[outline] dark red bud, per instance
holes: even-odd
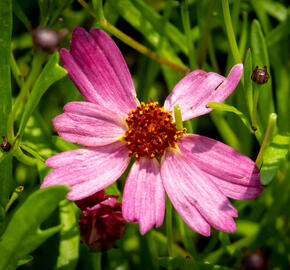
[[[7,140],[5,136],[2,136],[3,140],[2,145],[1,143],[1,148],[4,150],[2,151],[9,152],[11,148],[11,145]]]
[[[115,246],[115,241],[122,237],[125,231],[125,221],[122,215],[122,204],[117,201],[118,196],[113,195],[109,196],[104,196],[104,191],[101,191],[85,199],[80,200],[75,202],[82,210],[79,220],[80,233],[83,240],[91,250],[97,251],[101,251],[109,249]],[[94,203],[95,202],[94,206],[90,206]],[[89,204],[85,207],[86,203]]]
[[[265,67],[263,69],[259,69],[257,65],[251,76],[251,79],[258,84],[263,84],[267,82],[269,78],[269,75],[267,71],[267,66],[263,66]]]

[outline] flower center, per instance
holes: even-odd
[[[128,125],[128,129],[125,134],[124,139],[127,143],[129,150],[129,157],[136,157],[138,161],[142,157],[151,158],[160,157],[164,154],[165,150],[169,147],[175,148],[177,145],[177,139],[186,134],[186,128],[181,131],[177,130],[174,121],[173,123],[172,113],[164,110],[164,108],[159,106],[157,102],[151,102],[148,104],[142,103],[134,110],[130,110],[128,117],[125,119]]]

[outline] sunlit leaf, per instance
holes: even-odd
[[[261,171],[261,181],[263,185],[269,184],[276,174],[277,170],[278,170],[281,163],[285,158],[289,150],[290,136],[285,136],[278,134],[273,139],[271,143],[266,149],[263,156],[263,163]]]
[[[42,189],[35,192],[29,197],[26,200],[17,210],[12,217],[0,241],[0,270],[8,270],[15,269],[19,260],[24,258],[26,256],[50,237],[61,229],[61,226],[55,226],[41,231],[40,226],[45,219],[55,210],[61,200],[63,200],[66,194],[69,190],[69,188],[65,186],[55,186],[43,189]]]

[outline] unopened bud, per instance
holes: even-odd
[[[97,251],[101,251],[109,249],[115,246],[115,241],[122,237],[125,231],[125,221],[122,215],[122,209],[121,211],[122,204],[117,201],[118,196],[112,195],[108,196],[104,196],[104,191],[100,191],[89,197],[75,202],[77,206],[81,208],[82,212],[79,219],[79,223],[81,238],[87,245],[91,250]]]
[[[4,150],[2,151],[9,152],[11,148],[11,145],[7,140],[5,136],[2,136],[3,140],[2,145],[1,143],[1,148]]]
[[[58,50],[60,43],[63,38],[68,32],[66,29],[62,29],[59,33],[54,30],[53,29],[48,27],[43,27],[45,28],[37,28],[37,29],[33,31],[33,39],[36,49],[45,51],[49,53],[52,53]]]
[[[251,79],[258,84],[263,84],[267,82],[269,78],[269,75],[267,71],[267,66],[263,66],[265,67],[263,69],[259,69],[257,65],[251,76]]]

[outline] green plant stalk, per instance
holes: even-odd
[[[257,157],[256,161],[255,161],[258,168],[260,168],[263,162],[263,155],[266,147],[270,142],[271,141],[274,129],[276,126],[277,118],[277,114],[273,113],[271,114],[270,114],[267,127],[263,141],[259,152]]]
[[[17,148],[16,150],[15,148],[14,156],[18,161],[26,165],[30,166],[34,166],[36,163],[36,159],[33,158],[28,156],[22,152],[23,151],[19,148]]]
[[[195,55],[195,51],[194,44],[192,38],[191,32],[190,19],[188,7],[188,0],[183,0],[181,3],[181,14],[184,31],[186,38],[188,50],[188,54],[190,69],[192,70],[196,69]]]
[[[173,239],[172,222],[172,205],[167,195],[166,196],[166,232],[168,241],[167,245],[168,249],[168,253],[170,257],[173,257]]]
[[[109,32],[113,35],[119,39],[124,43],[141,53],[160,63],[170,67],[184,74],[188,73],[188,69],[186,66],[182,66],[172,62],[165,58],[160,56],[156,53],[146,47],[133,39],[108,22],[103,16],[99,21],[101,27],[105,30]],[[78,1],[89,13],[91,15],[96,18],[96,16],[92,10],[89,7],[86,2],[82,0],[78,0]],[[102,14],[104,13],[99,13]]]
[[[225,25],[227,35],[231,51],[232,52],[235,64],[242,63],[242,61],[237,44],[235,37],[234,31],[233,29],[231,17],[230,13],[228,0],[222,0],[222,7]]]
[[[24,187],[22,186],[20,186],[16,188],[12,194],[10,199],[5,208],[5,212],[7,213],[10,207],[13,203],[14,201],[18,199],[18,198],[21,194],[24,189]]]
[[[174,108],[174,112],[176,127],[177,130],[182,131],[183,129],[183,123],[182,119],[181,110],[179,105],[175,105]]]
[[[202,68],[206,57],[206,54],[208,43],[209,38],[208,37],[210,33],[211,21],[212,21],[213,11],[215,4],[215,0],[210,0],[208,6],[209,4],[207,16],[206,18],[205,25],[200,31],[202,34],[201,40],[200,41],[197,55],[198,55],[197,63],[199,68]]]
[[[244,11],[242,14],[242,26],[240,38],[239,43],[239,50],[241,58],[244,59],[244,57],[246,49],[247,42],[248,30],[248,13]]]
[[[221,73],[218,64],[215,53],[214,46],[212,39],[211,33],[209,31],[208,40],[208,47],[210,60],[214,70],[217,73]]]
[[[259,86],[255,86],[254,89],[253,105],[252,112],[252,128],[255,132],[259,127],[258,126],[257,120],[258,114],[258,106],[259,94],[260,90],[261,90]]]
[[[11,70],[14,78],[17,84],[20,88],[22,87],[24,82],[24,78],[21,72],[18,67],[12,51],[11,49],[10,60]]]
[[[102,252],[95,252],[90,254],[92,254],[92,259],[93,269],[96,270],[100,270],[102,269],[101,264],[101,262]]]

